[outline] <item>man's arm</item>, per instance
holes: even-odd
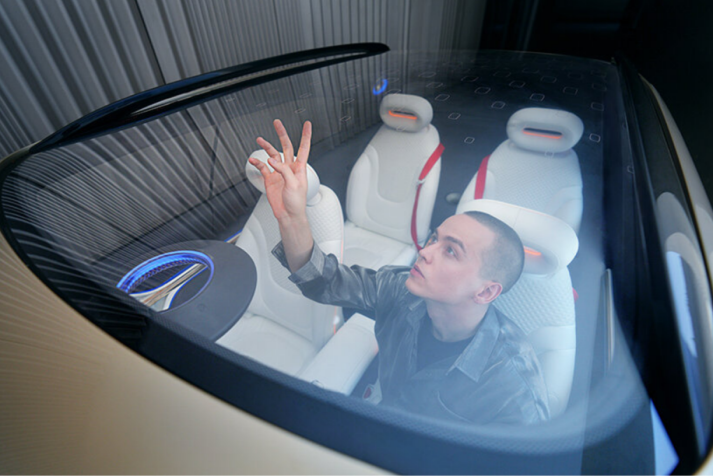
[[[388,282],[397,279],[393,273],[381,274],[371,269],[358,266],[349,267],[339,263],[336,257],[332,254],[326,255],[320,248],[318,244],[314,244],[312,252],[307,263],[288,278],[296,284],[305,297],[323,304],[352,308],[369,317],[374,318],[379,293],[378,289],[389,289]],[[283,243],[279,243],[273,250],[273,254],[283,266],[289,268]]]
[[[350,268],[340,264],[333,255],[325,255],[314,243],[306,213],[307,178],[306,165],[310,149],[311,133],[311,123],[305,122],[299,149],[296,158],[284,125],[276,119],[274,125],[283,149],[284,163],[279,153],[271,144],[261,137],[256,142],[269,154],[269,166],[254,158],[249,162],[259,169],[264,179],[267,199],[278,222],[282,242],[272,253],[293,273],[290,279],[297,284],[305,296],[318,302],[354,308],[373,316],[377,300],[378,282],[386,282],[396,277],[388,276],[380,280],[375,271],[357,266]]]
[[[269,167],[259,160],[251,158],[250,163],[260,171],[264,178],[267,197],[278,223],[286,258],[290,271],[294,273],[309,261],[314,243],[306,213],[307,178],[306,167],[311,143],[312,127],[309,121],[304,123],[300,145],[296,157],[290,140],[283,124],[278,120],[274,120],[274,126],[283,149],[284,163],[279,153],[270,143],[260,136],[256,141],[269,155],[268,163],[275,170],[271,172]]]

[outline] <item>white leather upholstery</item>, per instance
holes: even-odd
[[[583,134],[583,123],[576,115],[562,110],[539,108],[525,108],[513,114],[507,123],[507,135],[521,149],[542,152],[564,152],[575,146]]]
[[[517,112],[509,119],[507,127],[508,138],[491,154],[488,165],[483,197],[519,205],[551,215],[562,220],[578,233],[581,222],[583,205],[581,172],[577,155],[571,148],[580,140],[584,126],[578,117],[565,111],[537,108],[527,108]],[[461,201],[473,200],[477,173],[466,188]]]
[[[348,220],[345,225],[344,264],[350,266],[357,264],[368,268],[377,269],[386,264],[410,266],[415,260],[417,253],[412,243],[404,243],[364,229],[357,226]]]
[[[482,199],[460,204],[457,211],[477,210],[488,213],[508,224],[516,231],[525,245],[537,250],[551,250],[538,255],[526,253],[525,271],[513,287],[494,301],[494,305],[503,312],[521,328],[537,354],[548,390],[551,417],[559,415],[567,406],[573,378],[576,347],[576,332],[574,299],[571,280],[567,266],[576,253],[578,241],[575,233],[561,220],[535,211],[496,201]],[[552,247],[553,228],[561,230],[557,240],[558,246]]]
[[[413,247],[411,235],[411,219],[419,175],[428,159],[440,144],[439,133],[430,123],[433,113],[429,102],[420,97],[400,94],[390,94],[383,99],[380,109],[383,125],[368,145],[352,169],[348,182],[346,208],[348,221],[354,226],[348,226],[345,232],[345,263],[367,265],[360,260],[367,255],[374,258],[368,265],[375,268],[394,263],[389,259],[401,255],[401,251],[392,251],[400,246]],[[417,236],[420,243],[427,239],[440,176],[440,160],[433,167],[425,180],[420,192],[417,216]],[[374,252],[382,256],[380,260],[373,256]],[[385,255],[381,253],[382,249],[389,250]],[[370,248],[377,243],[380,248]],[[416,256],[414,248],[412,259]]]
[[[311,341],[270,319],[265,317],[246,312],[232,329],[218,340],[219,344],[271,367],[293,376],[298,374],[303,367],[310,363],[319,350]]]
[[[218,340],[219,344],[291,375],[297,375],[307,365],[333,334],[339,323],[335,307],[316,303],[302,296],[297,287],[288,279],[289,273],[272,255],[271,251],[280,239],[279,229],[265,194],[259,200],[236,243],[250,255],[257,267],[257,288],[246,313],[233,328]],[[332,190],[324,186],[319,186],[308,202],[307,214],[314,239],[326,253],[332,253],[341,258],[343,230],[343,218],[339,201]]]
[[[417,132],[423,129],[429,125],[433,116],[433,111],[429,102],[425,99],[417,96],[402,94],[391,94],[384,97],[380,106],[380,115],[384,123],[391,128],[396,130],[408,132]]]
[[[374,321],[360,314],[354,314],[327,344],[322,349],[305,370],[298,376],[302,379],[324,388],[346,394],[350,394],[377,353],[378,347],[374,332]]]

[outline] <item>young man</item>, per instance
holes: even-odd
[[[549,416],[546,389],[536,356],[519,328],[490,304],[518,280],[524,263],[523,247],[516,233],[502,222],[487,214],[475,212],[453,216],[444,221],[421,251],[413,268],[386,266],[377,271],[356,266],[340,265],[333,255],[326,256],[313,241],[305,210],[307,186],[306,167],[311,141],[311,123],[304,124],[300,146],[296,156],[284,126],[277,119],[274,125],[283,149],[284,163],[275,147],[261,137],[256,141],[270,156],[268,162],[274,171],[258,160],[249,160],[263,175],[268,200],[279,225],[282,241],[272,252],[292,273],[290,278],[308,298],[324,303],[352,308],[375,319],[375,332],[379,347],[379,378],[367,399],[375,403],[390,405],[431,416],[477,423],[497,422],[530,423],[547,420]]]

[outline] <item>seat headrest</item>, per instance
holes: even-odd
[[[507,124],[507,134],[510,140],[515,143],[518,147],[529,150],[541,152],[563,152],[572,148],[582,137],[584,127],[580,118],[573,114],[562,110],[539,108],[526,108],[518,111],[511,116]]]
[[[525,264],[523,272],[536,275],[550,275],[567,266],[578,252],[578,238],[573,229],[565,222],[553,216],[500,201],[485,199],[479,199],[464,202],[459,205],[456,213],[462,213],[468,211],[480,211],[491,215],[513,228],[519,236],[525,248]]]
[[[313,198],[317,196],[320,186],[320,180],[313,168],[307,163],[307,179],[308,183],[307,202],[309,205]],[[247,161],[246,162],[246,176],[250,183],[258,189],[261,193],[265,194],[264,180],[259,170]],[[275,170],[267,163],[269,156],[262,148],[251,153],[248,159],[251,158],[255,158],[268,165],[269,169],[271,172]],[[284,157],[282,153],[280,153],[283,163],[284,161]]]
[[[383,121],[386,125],[399,131],[416,132],[421,130],[429,125],[433,116],[433,110],[431,104],[424,98],[412,95],[400,94],[393,93],[385,96],[380,105],[380,114]]]

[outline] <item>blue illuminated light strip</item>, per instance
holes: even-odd
[[[230,242],[237,237],[242,233],[243,229],[240,229],[239,231],[224,241],[229,243]]]
[[[140,295],[147,295],[160,289],[165,286],[172,281],[185,272],[185,270],[177,273],[164,282],[158,285],[154,288],[150,290],[141,291]],[[224,241],[229,244],[232,240],[234,240],[242,233],[243,229],[241,229],[230,237]],[[196,276],[202,272],[201,270]]]
[[[192,268],[187,268],[189,269],[184,269],[176,273],[164,282],[149,290],[139,292],[131,293],[135,298],[138,295],[147,295],[156,292],[160,290],[190,270]],[[198,274],[200,274],[201,270]]]
[[[378,95],[382,93],[386,90],[388,84],[388,80],[384,78],[376,84],[372,90],[373,95]]]
[[[129,294],[136,287],[149,278],[169,268],[190,264],[202,264],[210,268],[210,273],[212,277],[214,266],[212,260],[205,254],[197,251],[187,250],[183,250],[163,254],[145,261],[134,268],[125,275],[118,283],[116,287]]]

